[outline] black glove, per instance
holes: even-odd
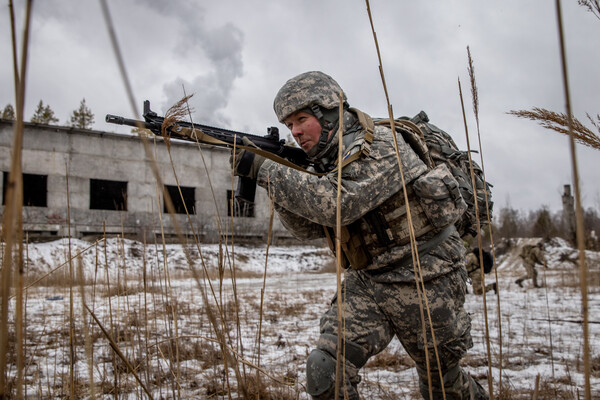
[[[229,161],[233,171],[234,175],[238,176],[247,177],[255,180],[257,177],[261,166],[265,160],[265,157],[256,154],[238,147],[236,147],[234,158],[233,150],[229,160]],[[257,147],[247,137],[243,137],[242,140],[243,144],[248,147]],[[235,158],[235,164],[233,163]]]

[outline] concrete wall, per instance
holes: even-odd
[[[33,235],[62,236],[70,232],[72,236],[81,237],[107,232],[139,237],[161,234],[162,193],[157,195],[159,188],[142,142],[137,136],[25,123],[22,156],[23,173],[47,175],[47,207],[24,207],[23,213],[24,229]],[[185,214],[176,215],[177,222],[187,236],[196,231],[202,241],[217,241],[220,231],[230,232],[231,218],[227,216],[227,190],[232,190],[232,178],[229,163],[230,150],[209,146],[198,147],[195,143],[171,141],[171,160],[164,141],[151,138],[148,143],[164,184],[195,188],[195,215],[191,215],[191,224]],[[90,210],[90,179],[101,179],[127,182],[127,211]],[[234,232],[237,237],[266,238],[269,218],[268,199],[264,190],[258,188],[256,193],[255,218],[234,218]],[[9,172],[12,158],[13,127],[11,122],[0,120],[0,171]],[[290,236],[276,218],[273,232],[276,241],[291,240]],[[162,228],[167,235],[175,235],[176,229],[169,215],[162,215]],[[67,182],[70,208],[67,209]],[[66,219],[70,210],[70,225]],[[0,178],[0,189],[5,181]],[[233,189],[238,185],[235,178]]]

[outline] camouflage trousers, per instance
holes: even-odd
[[[419,386],[421,394],[426,399],[430,398],[430,378],[433,399],[443,399],[443,389],[447,399],[488,399],[487,395],[480,385],[460,367],[459,362],[472,345],[470,318],[464,308],[467,272],[460,268],[424,283],[439,357],[442,379],[438,367],[429,323],[426,324],[426,338],[424,338],[418,294],[415,283],[379,283],[372,280],[367,272],[348,270],[342,287],[343,303],[342,308],[345,328],[342,352],[344,356],[345,377],[339,398],[359,399],[357,386],[361,379],[358,371],[370,358],[383,350],[396,335],[409,355],[415,361],[420,381]],[[334,399],[334,383],[325,391],[328,379],[334,379],[330,368],[321,368],[310,360],[320,356],[319,362],[325,362],[328,357],[335,359],[338,340],[337,300],[335,296],[330,308],[321,318],[320,327],[321,333],[316,349],[311,354],[307,363],[307,389],[314,399]],[[427,353],[429,360],[429,374],[427,372]],[[319,374],[329,374],[327,379]],[[316,380],[319,385],[310,385]],[[427,345],[428,353],[424,350]]]
[[[469,274],[469,278],[471,279],[471,282],[474,294],[479,295],[483,294],[482,284],[481,271],[478,269]],[[494,283],[485,285],[485,292],[487,292],[491,290],[494,290],[495,286]]]
[[[532,279],[534,287],[539,287],[537,280],[538,274],[538,273],[535,267],[535,263],[530,262],[528,261],[524,261],[523,264],[526,270],[526,275],[524,275],[517,279],[517,283],[519,284],[524,281],[528,279]]]

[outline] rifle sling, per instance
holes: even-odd
[[[322,176],[337,171],[338,166],[331,171],[321,173],[308,170],[291,162],[284,158],[272,153],[253,146],[237,145],[235,147],[250,151],[278,163],[302,172],[317,176]],[[185,136],[204,144],[220,146],[233,147],[230,143],[222,141],[202,132],[200,129],[184,128],[177,132],[180,135]],[[365,135],[365,143],[358,152],[345,156],[342,162],[341,167],[343,168],[350,163],[358,159],[364,154],[368,154],[373,137],[373,130],[367,125]],[[369,117],[365,114],[362,115],[366,116],[361,118]]]

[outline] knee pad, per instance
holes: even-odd
[[[336,365],[336,361],[330,354],[319,349],[314,349],[307,358],[306,370],[307,382],[307,393],[313,397],[322,396],[322,398],[333,396],[335,383]]]

